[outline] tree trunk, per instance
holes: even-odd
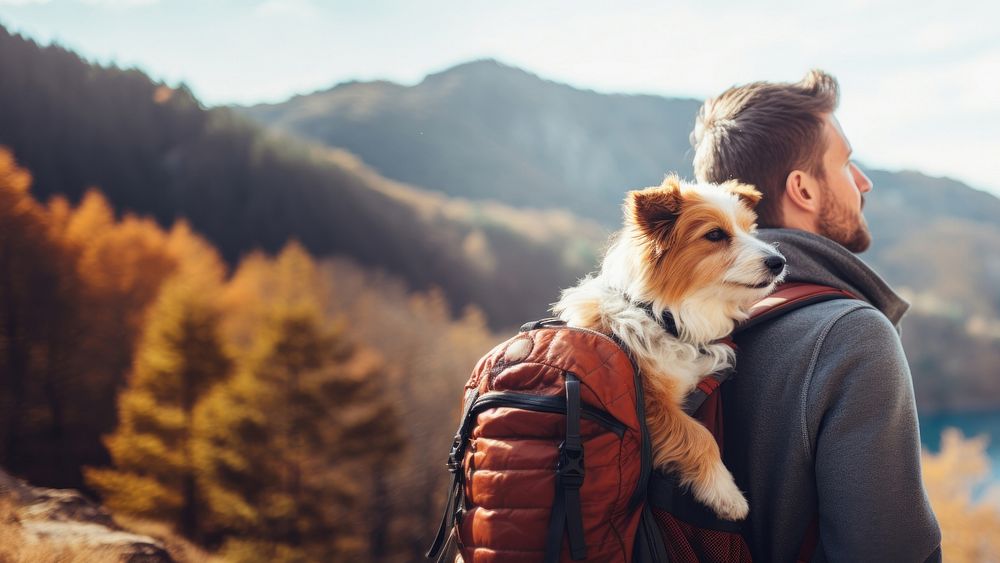
[[[0,288],[5,301],[3,310],[6,351],[5,365],[0,368],[0,389],[8,398],[3,415],[3,422],[0,426],[5,434],[0,434],[0,462],[14,473],[19,473],[23,469],[18,462],[20,457],[21,425],[25,404],[25,389],[28,377],[28,344],[22,333],[18,316],[19,308],[12,290],[11,275],[5,263],[0,269],[6,278]]]
[[[393,513],[384,469],[380,467],[373,473],[372,496],[370,501],[369,520],[370,531],[369,536],[369,550],[372,561],[377,562],[384,561],[388,554],[389,547],[388,542],[391,520],[389,515]]]

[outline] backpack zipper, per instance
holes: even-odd
[[[482,394],[475,402],[470,412],[470,416],[474,416],[484,410],[500,407],[512,407],[541,412],[546,412],[562,414],[566,414],[566,402],[564,397],[558,396],[544,396],[506,391],[493,391]],[[625,425],[606,412],[589,405],[584,404],[581,409],[582,417],[593,421],[622,438],[627,429]]]

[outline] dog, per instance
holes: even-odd
[[[628,192],[624,205],[625,225],[612,239],[599,270],[563,292],[552,311],[568,325],[592,329],[617,338],[632,352],[642,376],[646,415],[655,468],[676,470],[682,486],[689,487],[695,497],[725,520],[744,520],[750,507],[723,462],[717,444],[708,430],[682,410],[683,400],[702,378],[734,365],[734,349],[720,340],[730,335],[736,324],[748,317],[748,307],[769,294],[785,275],[785,259],[774,247],[754,237],[756,217],[753,208],[762,196],[754,187],[733,181],[722,184],[686,183],[673,174],[659,186]]]

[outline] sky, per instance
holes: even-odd
[[[839,78],[842,96],[837,114],[860,162],[888,170],[912,169],[936,176],[948,176],[1000,195],[1000,32],[1000,3],[963,0],[941,3],[916,3],[911,0],[799,2],[645,1],[419,0],[0,0],[0,23],[45,44],[55,41],[92,61],[139,67],[155,79],[174,85],[184,81],[206,105],[276,102],[346,81],[384,79],[412,86],[425,76],[463,62],[489,57],[571,86],[604,92],[706,98],[732,85],[759,80],[796,81],[811,68],[824,69]]]

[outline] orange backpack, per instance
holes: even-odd
[[[465,562],[549,561],[750,562],[749,550],[740,532],[740,523],[721,520],[678,486],[671,475],[652,471],[650,446],[645,421],[640,373],[627,352],[612,338],[591,330],[569,327],[554,318],[525,324],[516,336],[494,348],[478,362],[465,388],[461,421],[447,461],[452,481],[444,515],[427,557],[444,559],[453,540]],[[786,284],[751,310],[752,317],[739,330],[817,301],[854,296],[837,289],[808,284]],[[703,378],[684,406],[722,442],[721,385],[728,373]],[[800,559],[808,561],[815,545],[815,527],[804,543]]]

